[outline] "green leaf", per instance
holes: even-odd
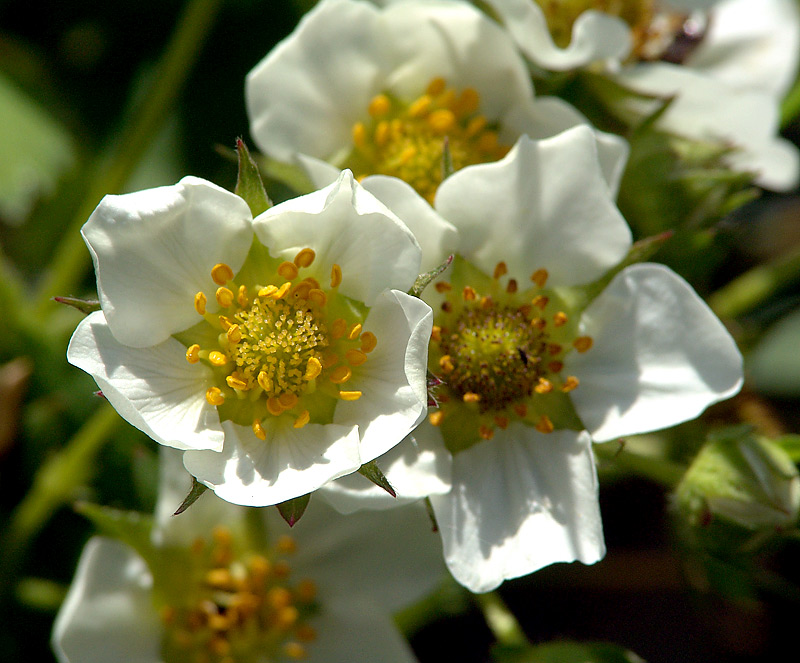
[[[425,288],[448,267],[453,261],[455,255],[450,255],[442,264],[430,271],[419,275],[414,284],[407,294],[420,298]]]
[[[208,488],[207,486],[198,482],[195,477],[192,477],[192,484],[189,493],[174,513],[173,516],[178,516],[184,512],[199,499],[199,498]]]
[[[244,199],[248,204],[254,217],[270,208],[272,203],[267,195],[258,167],[252,158],[245,144],[241,139],[237,139],[237,148],[239,169],[235,193]]]
[[[374,460],[361,466],[358,471],[360,474],[368,479],[374,484],[383,489],[393,497],[396,497],[396,493],[386,477],[375,461]]]
[[[522,649],[498,646],[492,649],[492,659],[499,663],[644,663],[642,659],[634,653],[618,645],[612,643],[594,642],[585,643],[569,641],[542,644]]]
[[[280,514],[290,527],[293,527],[300,519],[305,512],[311,498],[311,493],[298,497],[276,505]]]
[[[758,344],[749,354],[746,360],[747,373],[752,382],[752,386],[758,391],[765,394],[783,397],[795,397],[800,395],[800,310],[796,310],[770,327]]]

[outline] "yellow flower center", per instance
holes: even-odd
[[[209,299],[203,291],[195,295],[194,305],[204,322],[177,336],[187,347],[186,358],[189,363],[203,362],[212,368],[216,383],[205,392],[208,402],[218,407],[220,418],[251,426],[257,438],[266,439],[268,426],[284,421],[299,429],[310,422],[329,423],[337,400],[357,400],[363,393],[347,388],[347,384],[377,344],[376,335],[362,328],[368,309],[337,293],[343,274],[339,265],[333,265],[329,282],[322,284],[312,276],[301,277],[301,271],[310,267],[316,258],[313,249],[303,248],[291,262],[280,262],[268,257],[248,258],[240,273],[244,277],[236,281],[230,267],[220,262],[210,274],[217,287],[214,295],[220,311],[214,315],[205,310]],[[264,283],[248,283],[253,272],[269,277]]]
[[[191,548],[187,568],[181,568],[180,578],[173,577],[160,610],[164,631],[162,646],[163,660],[181,663],[255,663],[266,660],[273,661],[299,660],[306,657],[307,647],[317,636],[308,621],[317,612],[315,584],[309,580],[288,583],[291,567],[285,558],[294,553],[296,545],[291,537],[282,537],[269,556],[237,551],[233,536],[228,529],[221,527],[214,530],[211,543],[199,538]]]
[[[452,171],[470,165],[500,160],[511,148],[499,143],[496,127],[483,115],[479,113],[480,99],[478,92],[470,87],[459,91],[447,87],[444,79],[436,78],[428,86],[425,93],[410,103],[387,94],[379,94],[372,99],[368,108],[369,120],[353,125],[353,150],[340,166],[352,169],[359,179],[371,174],[383,174],[397,177],[405,181],[431,203],[443,178],[446,143]]]
[[[497,428],[505,429],[514,421],[520,421],[546,434],[557,428],[571,428],[579,425],[567,394],[579,386],[576,376],[563,375],[564,357],[571,351],[585,352],[591,348],[592,338],[577,336],[576,321],[566,312],[568,305],[556,292],[545,288],[548,274],[543,268],[530,275],[533,286],[521,292],[518,280],[512,278],[504,279],[507,273],[505,262],[498,263],[492,279],[478,274],[469,274],[469,265],[457,258],[452,279],[459,282],[458,288],[447,282],[436,283],[436,289],[446,296],[433,328],[429,367],[444,383],[436,395],[440,406],[429,414],[430,423],[442,427],[446,444],[452,452],[463,450],[481,439],[492,439]],[[471,277],[480,282],[480,287],[462,284]]]

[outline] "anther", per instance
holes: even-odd
[[[329,353],[322,356],[322,364],[325,369],[329,368],[333,366],[338,363],[339,359],[338,355],[334,353]]]
[[[551,356],[555,356],[559,354],[563,351],[563,347],[559,344],[555,343],[547,344],[547,351]]]
[[[247,390],[247,383],[236,375],[233,374],[226,377],[226,382],[231,389],[240,390]]]
[[[350,367],[344,365],[340,365],[333,369],[330,374],[329,379],[332,383],[337,384],[341,384],[349,380],[352,375],[352,371]]]
[[[362,148],[366,144],[367,140],[367,133],[365,125],[361,122],[358,122],[353,125],[352,132],[352,136],[353,142],[356,147]]]
[[[354,401],[359,399],[362,395],[362,391],[340,391],[339,396],[342,400],[349,401]]]
[[[553,388],[553,384],[548,380],[542,377],[540,377],[538,383],[534,388],[534,391],[539,394],[543,394],[552,392]]]
[[[493,307],[494,303],[493,299],[489,296],[481,297],[479,304],[481,309],[487,310]]]
[[[408,116],[416,118],[422,117],[429,112],[432,105],[432,100],[428,95],[423,95],[410,104],[407,110]]]
[[[305,659],[307,655],[306,648],[299,643],[292,641],[290,641],[283,644],[283,652],[289,659],[296,660],[301,660]]]
[[[321,290],[316,288],[311,288],[308,293],[308,300],[315,304],[321,308],[325,306],[327,302],[327,297],[325,293]]]
[[[545,285],[549,276],[549,272],[545,269],[541,268],[534,271],[530,278],[535,284],[542,289]]]
[[[345,320],[341,318],[336,318],[331,325],[331,335],[334,339],[338,339],[343,337],[347,330],[347,324]]]
[[[373,97],[368,106],[368,113],[374,118],[385,116],[391,110],[391,102],[387,95],[383,94],[379,94]]]
[[[473,88],[464,88],[462,91],[457,104],[458,110],[461,115],[466,115],[474,112],[478,109],[480,102],[480,97],[478,92]]]
[[[359,323],[354,323],[351,327],[347,335],[349,340],[356,340],[360,334],[363,326]]]
[[[211,269],[211,276],[214,282],[218,285],[224,285],[229,281],[233,279],[234,275],[231,267],[223,263],[218,263]]]
[[[284,261],[279,266],[277,269],[277,273],[282,277],[288,281],[295,279],[298,275],[298,266],[294,262]]]
[[[441,410],[437,410],[432,412],[428,415],[429,422],[434,426],[440,426],[444,418],[444,412]]]
[[[226,287],[222,286],[217,289],[215,294],[216,300],[219,305],[224,308],[228,308],[233,304],[234,298],[233,292]]]
[[[234,344],[239,343],[242,338],[242,334],[238,324],[233,324],[227,329],[226,334],[227,339],[229,343]]]
[[[199,356],[200,346],[197,344],[192,344],[186,351],[186,359],[188,363],[193,364],[197,363],[199,360]]]
[[[508,273],[508,269],[506,263],[501,261],[496,264],[493,274],[493,277],[495,280],[500,278],[504,275]]]
[[[277,291],[272,296],[273,299],[278,300],[283,299],[288,293],[291,288],[291,282],[287,281],[279,287]],[[292,264],[291,262],[287,264]]]
[[[300,414],[295,420],[293,424],[293,428],[301,428],[308,424],[310,420],[310,414],[308,410],[303,410]]]
[[[207,297],[203,292],[197,292],[194,298],[194,306],[198,314],[204,315],[206,311]]]
[[[494,421],[496,425],[500,428],[504,430],[508,428],[509,422],[508,417],[499,415],[494,417]]]
[[[309,381],[314,379],[319,376],[322,371],[322,365],[319,359],[315,357],[311,357],[308,361],[304,377],[305,380]]]
[[[573,346],[578,352],[583,353],[589,350],[593,345],[593,338],[589,336],[577,337],[573,342]]]
[[[452,304],[448,301],[446,301],[441,304],[441,310],[446,313],[448,313],[452,312]]]
[[[431,339],[436,342],[441,341],[441,327],[437,325],[432,325]]]
[[[494,436],[494,430],[486,425],[480,425],[478,431],[481,438],[485,440],[491,440]]]
[[[564,366],[563,362],[559,361],[552,361],[547,364],[547,366],[550,372],[554,373],[558,373],[562,370]]]
[[[252,429],[254,433],[258,438],[262,440],[266,440],[266,432],[262,425],[261,421],[255,420],[252,425]]]
[[[535,328],[539,330],[544,330],[547,325],[546,320],[537,317],[530,320],[530,325]]]
[[[331,288],[336,288],[341,284],[342,280],[342,272],[341,267],[337,264],[333,264],[331,271]]]
[[[243,308],[247,306],[249,302],[248,291],[246,285],[240,285],[237,292],[237,303]]]
[[[209,352],[208,359],[211,364],[215,366],[223,366],[228,362],[228,357],[223,353],[219,351],[214,350],[214,351]]]
[[[361,334],[361,348],[362,352],[369,353],[373,351],[377,345],[377,338],[374,333],[370,332],[365,332]]]
[[[454,370],[454,366],[452,362],[452,359],[450,355],[443,355],[439,360],[439,365],[442,370],[446,373],[450,373]]]
[[[554,429],[554,426],[551,420],[545,415],[541,415],[538,421],[535,425],[535,429],[544,434],[552,433]]]
[[[280,415],[284,410],[277,397],[272,396],[267,399],[267,409],[270,414],[274,416]]]
[[[434,288],[435,288],[437,292],[442,293],[450,291],[452,289],[452,285],[448,282],[444,281],[440,281],[435,284]]]
[[[216,387],[212,387],[207,390],[205,395],[208,403],[214,406],[218,406],[225,402],[225,398],[220,389]]]
[[[545,296],[541,295],[537,295],[532,299],[531,304],[535,307],[541,309],[539,310],[544,310],[547,306],[549,302],[549,298]]]
[[[367,358],[366,354],[360,350],[356,349],[350,349],[345,352],[345,357],[348,363],[353,366],[358,366],[366,362]]]
[[[511,278],[508,282],[506,288],[506,292],[510,294],[516,293],[518,289],[518,284],[516,279]]]
[[[528,412],[526,404],[522,403],[518,403],[513,406],[513,408],[516,414],[521,418],[525,418]]]
[[[565,325],[568,321],[568,317],[565,312],[558,312],[553,316],[553,320],[555,327],[561,327]]]
[[[446,82],[444,78],[440,77],[436,77],[431,80],[426,89],[426,93],[431,96],[438,96],[444,91],[446,86]]]
[[[477,299],[477,292],[470,286],[465,286],[463,290],[462,296],[465,301],[473,301]]]
[[[272,383],[265,371],[260,371],[257,377],[257,382],[260,387],[268,394],[272,391]]]
[[[462,398],[464,403],[478,403],[481,399],[480,394],[471,392],[464,393]]]
[[[299,399],[297,394],[286,392],[278,395],[278,401],[283,408],[288,410],[294,407],[297,403]]]
[[[561,391],[566,393],[573,390],[579,386],[579,381],[577,377],[573,376],[568,376],[565,381],[561,388]]]
[[[454,113],[448,109],[439,109],[434,111],[428,116],[427,121],[428,124],[433,131],[441,135],[445,134],[452,130],[456,123],[456,118]]]

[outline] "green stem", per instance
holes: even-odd
[[[516,618],[497,592],[489,592],[487,593],[474,595],[475,602],[481,610],[488,626],[499,644],[511,648],[527,648],[530,644]]]
[[[158,65],[154,81],[130,121],[125,126],[115,149],[109,158],[98,158],[88,192],[57,248],[48,271],[41,282],[35,306],[35,314],[41,318],[46,314],[52,296],[74,294],[74,290],[84,275],[90,261],[79,230],[104,195],[120,191],[168,116],[201,50],[201,45],[208,34],[221,4],[221,0],[190,0],[179,19],[175,30]]]
[[[32,487],[11,515],[7,529],[0,542],[0,550],[4,551],[0,559],[0,585],[12,581],[31,539],[38,533],[57,509],[73,497],[75,489],[88,481],[96,466],[94,459],[99,450],[108,439],[117,425],[122,421],[117,413],[109,405],[103,405],[84,424],[64,448],[45,462],[36,473]],[[10,588],[3,587],[4,591]]]
[[[669,489],[675,488],[685,474],[686,468],[680,464],[651,456],[634,453],[627,449],[624,444],[617,442],[609,442],[595,445],[593,447],[596,457],[602,461],[611,462],[619,468],[650,480]]]
[[[714,293],[708,298],[708,302],[713,311],[722,318],[732,318],[747,313],[767,299],[780,287],[800,277],[800,250],[796,250],[787,256],[783,256],[770,262],[756,267],[744,273]]]

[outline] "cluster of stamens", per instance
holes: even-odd
[[[358,178],[373,174],[387,174],[404,180],[431,203],[443,176],[446,143],[452,169],[457,170],[469,165],[500,160],[511,148],[500,143],[497,131],[486,117],[479,113],[480,99],[478,92],[471,87],[459,91],[447,87],[443,78],[435,78],[428,86],[425,93],[409,104],[387,94],[377,94],[368,105],[369,121],[357,123],[352,127],[354,150],[341,166],[351,168]]]
[[[467,285],[458,293],[450,282],[440,281],[434,287],[446,297],[433,328],[429,369],[440,376],[444,384],[437,393],[438,408],[429,414],[430,423],[437,426],[446,425],[452,414],[461,428],[467,420],[474,422],[479,438],[492,439],[496,428],[506,429],[513,420],[522,420],[544,434],[555,430],[552,412],[558,411],[557,399],[577,388],[579,383],[575,376],[563,374],[565,355],[571,351],[586,352],[592,347],[592,337],[576,335],[576,327],[566,312],[557,308],[557,297],[545,289],[549,273],[539,268],[529,277],[534,285],[522,292],[516,279],[508,277],[503,288],[501,281],[507,274],[506,264],[500,261],[495,268],[491,284],[484,294]]]
[[[273,555],[269,557],[259,554],[237,555],[231,531],[219,526],[213,532],[210,544],[199,538],[192,546],[188,568],[182,569],[178,595],[167,599],[160,612],[165,634],[162,645],[164,660],[188,663],[255,663],[266,660],[299,660],[306,657],[308,644],[316,640],[316,633],[307,621],[316,613],[316,586],[311,580],[303,579],[293,584],[288,583],[291,569],[285,558],[294,553],[297,544],[289,537],[279,538]]]
[[[251,426],[256,436],[264,440],[267,436],[267,419],[286,415],[292,417],[294,427],[301,428],[314,419],[314,403],[319,407],[320,395],[351,401],[361,398],[361,391],[346,388],[357,367],[363,364],[377,344],[376,335],[361,328],[363,320],[357,319],[350,308],[343,307],[341,316],[331,315],[331,303],[338,295],[343,273],[338,265],[332,266],[329,289],[311,276],[300,278],[300,271],[315,262],[315,252],[305,247],[293,259],[277,266],[274,284],[249,286],[235,283],[232,268],[222,263],[215,265],[210,275],[218,287],[214,294],[219,310],[215,315],[207,311],[208,298],[203,291],[195,295],[194,308],[216,332],[213,343],[204,348],[198,343],[191,343],[185,352],[188,363],[206,362],[214,371],[218,383],[206,391],[206,399],[228,418]]]

